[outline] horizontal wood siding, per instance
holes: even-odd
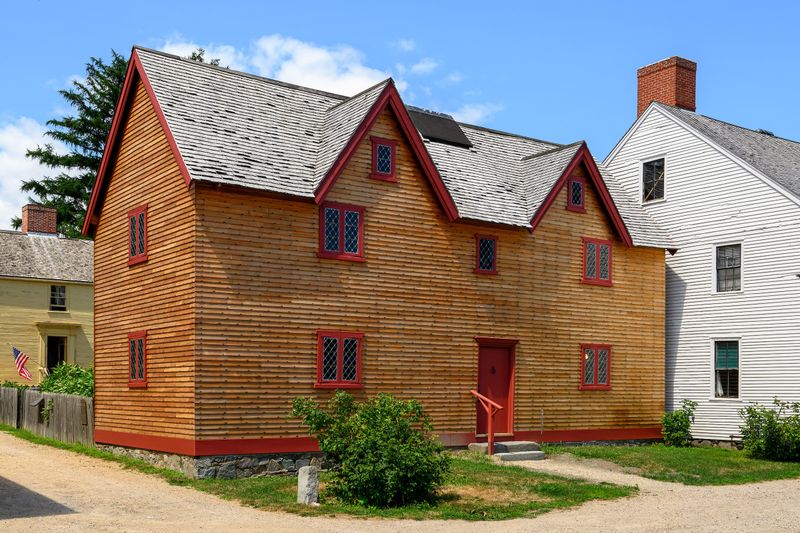
[[[155,435],[194,438],[194,263],[193,240],[194,222],[193,191],[188,190],[142,83],[138,82],[100,216],[95,239],[95,319],[96,420],[98,429]],[[148,262],[128,266],[128,230],[127,213],[132,209],[147,203],[148,237]],[[128,389],[128,334],[147,329],[147,389]]]
[[[650,214],[669,231],[679,247],[678,254],[667,257],[667,409],[676,409],[684,398],[700,402],[692,432],[698,438],[726,439],[741,432],[739,410],[750,402],[770,403],[774,396],[791,401],[800,401],[800,307],[800,279],[800,248],[796,245],[800,232],[800,206],[658,110],[653,111],[609,162],[610,169],[630,191],[639,191],[641,160],[666,155],[666,202],[644,205]],[[740,337],[740,395],[738,399],[713,399],[713,339]],[[714,245],[741,241],[743,258],[742,279],[743,290],[739,293],[714,294]]]
[[[363,372],[365,389],[353,393],[360,398],[382,392],[421,399],[434,417],[438,433],[475,431],[475,401],[469,392],[477,383],[477,336],[517,339],[515,427],[517,431],[658,426],[663,407],[664,251],[625,247],[615,236],[592,188],[588,187],[585,214],[568,211],[563,190],[533,235],[526,230],[447,222],[392,116],[384,111],[370,134],[397,140],[397,184],[370,179],[370,141],[367,135],[327,199],[366,207],[365,263],[318,258],[318,208],[313,203],[272,198],[250,192],[197,186],[197,433],[199,439],[304,436],[298,422],[287,418],[292,398],[300,395],[328,399],[333,392],[314,389],[317,329],[363,332]],[[613,239],[613,288],[581,284],[581,237]],[[581,343],[611,344],[613,348],[611,391],[580,391]],[[475,233],[498,235],[498,276],[474,275]]]

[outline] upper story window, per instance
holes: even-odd
[[[475,235],[476,242],[475,273],[482,274],[497,274],[497,238],[493,236],[479,235]]]
[[[587,344],[581,346],[582,357],[581,384],[580,388],[585,390],[598,389],[610,389],[611,350],[611,346],[607,345]]]
[[[585,180],[581,177],[575,176],[568,179],[567,200],[567,209],[578,212],[585,212]]]
[[[128,381],[129,387],[146,387],[147,383],[147,349],[146,344],[147,334],[146,330],[128,334],[129,366],[129,379]]]
[[[317,331],[317,371],[316,388],[362,388],[362,374],[361,369],[363,333],[352,333],[337,331]]]
[[[588,238],[583,238],[583,270],[582,281],[589,284],[608,285],[612,285],[612,253],[613,247],[611,241]]]
[[[322,257],[358,261],[364,261],[364,207],[332,203],[324,203],[320,206],[319,237],[319,250],[318,255]]]
[[[656,160],[648,161],[643,163],[642,178],[642,201],[646,202],[663,199],[665,192],[665,159],[661,158]]]
[[[733,292],[741,290],[741,244],[731,244],[733,245],[716,246],[716,292]]]
[[[49,307],[50,311],[67,311],[66,298],[66,286],[62,285],[51,285],[50,290],[50,303]]]
[[[739,340],[723,340],[714,342],[715,374],[715,380],[714,395],[718,398],[739,398]]]
[[[392,140],[376,137],[372,137],[372,178],[388,181],[396,181],[395,171],[396,167],[396,142]]]
[[[129,251],[128,264],[131,265],[147,261],[148,257],[147,240],[147,206],[146,205],[133,209],[128,214],[129,234]]]

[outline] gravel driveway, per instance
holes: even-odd
[[[615,530],[800,531],[800,481],[796,480],[727,487],[692,487],[648,480],[609,469],[604,465],[580,462],[567,457],[523,464],[533,469],[600,480],[639,485],[641,492],[637,497],[608,502],[591,502],[576,509],[552,512],[537,518],[495,522],[436,521],[422,522],[298,517],[288,514],[258,511],[187,488],[171,486],[159,478],[123,469],[117,464],[27,442],[0,432],[0,531],[192,531],[345,532],[400,531],[461,533],[495,531],[503,532]]]

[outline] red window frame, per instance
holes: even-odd
[[[611,286],[613,278],[612,272],[613,246],[612,241],[586,237],[582,237],[582,244],[581,277],[583,283],[604,286]],[[595,264],[595,278],[588,278],[586,275],[586,263],[587,245],[591,243],[596,245]],[[609,252],[608,279],[602,279],[599,277],[600,271],[600,246],[608,246]]]
[[[147,388],[147,330],[128,333],[126,347],[128,361],[128,384],[129,388]],[[131,363],[130,342],[142,339],[142,367],[142,374],[143,378],[131,378]]]
[[[128,265],[133,265],[148,261],[148,227],[147,204],[145,204],[129,211],[127,215],[128,226],[127,239],[128,261]],[[144,251],[139,253],[139,232],[137,227],[135,233],[135,248],[136,253],[131,254],[130,245],[131,220],[134,219],[138,221],[140,214],[144,214]]]
[[[474,273],[482,275],[497,275],[498,273],[497,267],[498,257],[498,237],[493,235],[489,235],[475,234],[475,258]],[[480,244],[481,240],[492,240],[494,243],[494,255],[493,268],[490,270],[480,269]]]
[[[580,390],[611,390],[612,346],[607,344],[581,344],[581,352],[580,363],[581,367],[580,374]],[[598,364],[597,360],[600,349],[608,350],[608,355],[607,378],[605,384],[598,384]],[[594,375],[592,384],[586,384],[585,379],[585,361],[587,349],[593,349],[595,354],[595,361],[593,367]]]
[[[362,360],[363,340],[364,334],[357,332],[349,332],[334,330],[317,330],[317,364],[315,388],[354,389],[363,388],[362,377]],[[323,339],[326,337],[337,338],[337,375],[336,380],[323,380]],[[344,339],[353,338],[358,340],[356,358],[356,381],[347,381],[342,379],[342,365]]]
[[[586,181],[583,177],[577,176],[572,176],[567,181],[567,210],[584,213],[585,211],[586,185]],[[576,204],[572,203],[572,184],[575,182],[580,183],[582,192],[581,197],[581,204]]]
[[[365,220],[364,216],[365,208],[361,206],[331,202],[323,202],[319,208],[319,238],[318,257],[332,259],[336,259],[354,261],[365,261],[364,254],[365,243],[364,238],[365,231],[364,230]],[[359,248],[357,253],[344,252],[344,227],[345,211],[355,211],[359,213],[359,226],[358,230],[359,242]],[[326,209],[337,209],[339,212],[339,248],[335,251],[325,250],[325,215]]]
[[[370,177],[374,179],[392,182],[396,182],[396,141],[389,139],[373,136],[371,137],[372,147],[372,169]],[[391,169],[388,174],[378,171],[378,145],[388,146],[391,151]]]

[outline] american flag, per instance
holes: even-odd
[[[15,365],[17,369],[19,375],[25,379],[32,380],[32,376],[25,366],[29,358],[25,353],[12,346],[12,350],[13,356],[15,360]]]

